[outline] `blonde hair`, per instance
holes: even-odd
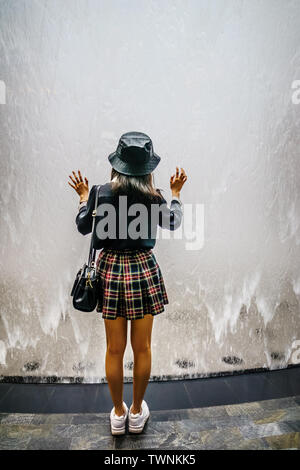
[[[122,174],[113,168],[112,167],[111,175],[111,179],[112,189],[115,195],[125,194],[129,195],[133,198],[147,200],[145,199],[153,200],[162,199],[163,197],[160,192],[161,190],[155,187],[154,177],[153,173],[145,175],[139,176],[134,176]]]

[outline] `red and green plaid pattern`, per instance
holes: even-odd
[[[99,254],[96,264],[102,287],[102,292],[96,308],[96,312],[102,312],[102,318],[109,319],[114,319],[118,316],[124,317],[128,320],[133,320],[142,318],[147,314],[155,315],[164,311],[164,305],[169,303],[162,274],[154,254],[151,249],[121,249],[103,248]]]

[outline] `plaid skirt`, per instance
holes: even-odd
[[[147,314],[156,315],[164,311],[164,305],[169,303],[167,294],[162,274],[154,254],[151,249],[121,249],[103,248],[100,252],[96,262],[97,272],[99,276],[100,284],[98,300],[96,311],[102,313],[102,318],[107,319],[115,319],[120,316],[130,320],[141,319]]]

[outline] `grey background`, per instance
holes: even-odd
[[[6,85],[6,104],[0,104],[1,160],[1,184],[0,375],[5,376],[54,376],[67,381],[79,376],[86,382],[104,380],[105,333],[103,319],[95,312],[86,314],[73,310],[69,293],[76,273],[87,256],[89,239],[76,232],[75,220],[78,198],[67,182],[70,171],[80,169],[89,180],[90,186],[108,181],[111,169],[106,157],[116,148],[120,134],[132,130],[144,131],[152,137],[155,152],[163,158],[155,173],[156,186],[165,188],[166,197],[170,203],[169,179],[177,164],[184,167],[189,179],[181,194],[183,203],[204,208],[203,246],[196,250],[187,250],[187,239],[158,239],[154,250],[165,280],[170,302],[165,311],[154,319],[152,342],[152,378],[193,376],[264,367],[274,368],[300,361],[295,354],[300,338],[299,305],[300,286],[299,149],[300,105],[292,103],[293,81],[299,79],[300,1],[278,1],[126,0],[1,0],[0,5],[0,78]],[[132,354],[128,336],[128,345],[125,355],[125,381],[132,376]],[[185,234],[189,224],[185,206]]]

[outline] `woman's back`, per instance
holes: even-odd
[[[127,416],[129,433],[141,433],[150,414],[147,403],[143,398],[150,374],[151,364],[151,338],[153,318],[164,311],[169,301],[161,269],[151,248],[155,245],[157,226],[173,230],[180,226],[182,218],[182,207],[179,199],[180,191],[187,178],[183,169],[176,168],[176,174],[170,177],[170,186],[172,197],[170,210],[160,191],[156,189],[152,173],[160,161],[160,157],[154,153],[152,142],[149,136],[140,132],[129,132],[122,135],[116,151],[109,155],[108,159],[112,167],[111,181],[99,187],[94,185],[89,192],[87,177],[83,179],[78,169],[78,177],[73,170],[74,180],[70,175],[73,185],[69,183],[80,196],[80,204],[76,222],[79,232],[85,235],[91,232],[95,221],[93,244],[94,249],[104,248],[100,251],[96,264],[96,270],[98,279],[97,298],[97,312],[101,312],[105,323],[107,349],[105,360],[106,375],[114,404],[110,414],[111,432],[114,436],[125,434]],[[127,341],[127,320],[132,321],[130,336],[134,359],[133,374],[133,402],[129,410],[123,399],[122,383],[123,379],[123,356]]]
[[[126,194],[114,194],[112,182],[109,182],[99,187],[93,246],[96,250],[106,247],[121,249],[130,249],[143,248],[150,249],[154,247],[156,242],[157,226],[171,230],[175,230],[180,226],[182,219],[182,205],[178,198],[173,196],[169,210],[166,200],[162,197],[141,197],[141,195],[133,192]],[[91,189],[87,203],[82,204],[76,218],[76,224],[79,232],[84,235],[91,233],[92,229],[92,214],[95,207],[95,199],[97,188],[95,184]],[[160,190],[157,190],[161,194]]]

